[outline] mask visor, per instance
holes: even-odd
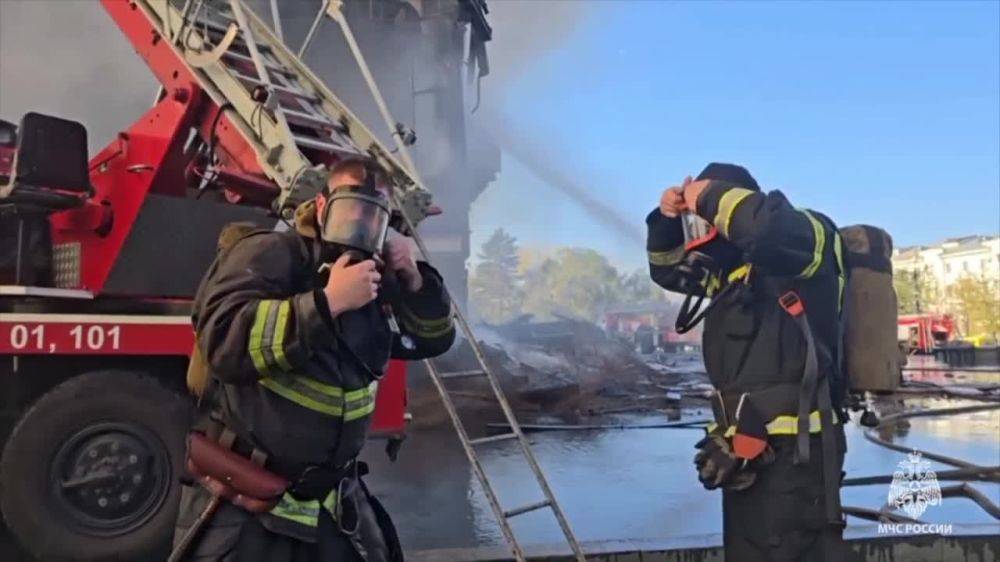
[[[360,187],[338,188],[328,198],[325,211],[325,218],[321,236],[324,242],[342,245],[372,255],[380,253],[386,238],[390,216],[387,203],[380,193]]]

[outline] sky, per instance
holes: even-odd
[[[623,270],[645,267],[644,220],[662,190],[714,160],[745,164],[766,189],[781,189],[795,205],[823,211],[840,224],[871,223],[888,229],[899,246],[933,243],[947,237],[1000,232],[1000,1],[892,2],[711,2],[642,0],[488,0],[494,38],[489,44],[492,72],[482,83],[483,105],[471,119],[536,162],[527,167],[507,152],[498,178],[478,199],[471,217],[474,250],[499,226],[514,234],[522,245],[544,250],[566,245],[596,248]],[[10,118],[31,109],[86,121],[95,150],[149,107],[156,81],[106,15],[90,0],[0,0],[0,115]],[[588,208],[533,173],[539,161],[586,197]],[[37,45],[39,35],[53,39]]]
[[[887,229],[899,246],[933,243],[947,237],[1000,233],[1000,2],[699,2],[567,0],[529,4],[492,0],[495,36],[489,48],[501,71],[484,82],[484,93],[493,103],[482,125],[503,121],[585,190],[639,228],[665,188],[698,171],[711,160],[745,165],[766,189],[781,189],[794,205],[824,211],[840,224],[871,223]],[[473,249],[498,226],[510,231],[526,246],[554,247],[568,245],[595,247],[624,269],[644,266],[644,248],[631,237],[604,225],[567,196],[550,188],[507,154],[500,177],[478,200],[473,217]],[[561,20],[554,34],[533,51],[518,52],[518,44],[546,29],[523,23],[526,7],[543,22],[550,7]]]

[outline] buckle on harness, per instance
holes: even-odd
[[[792,317],[800,317],[805,311],[804,306],[800,298],[796,292],[790,289],[789,291],[780,296],[778,300],[780,306]]]

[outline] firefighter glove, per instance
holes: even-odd
[[[716,432],[707,435],[694,446],[698,449],[694,459],[694,463],[698,471],[699,480],[706,489],[710,490],[722,487],[733,492],[751,487],[756,478],[756,472],[747,469],[748,462],[736,456],[728,439]]]

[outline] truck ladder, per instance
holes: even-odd
[[[317,193],[327,178],[322,164],[334,157],[369,156],[385,170],[393,184],[393,201],[424,258],[431,256],[415,227],[430,211],[430,194],[417,177],[415,167],[340,9],[341,0],[325,0],[303,46],[303,52],[324,14],[338,22],[405,163],[401,165],[369,130],[241,0],[136,0],[162,35],[170,40],[218,107],[231,107],[236,115],[233,121],[251,146],[257,150],[260,165],[281,190],[276,207],[286,217],[295,204]],[[585,562],[583,552],[537,461],[504,394],[464,314],[453,303],[452,314],[473,350],[479,367],[473,371],[441,372],[431,359],[424,363],[454,426],[465,453],[516,560],[527,560],[509,522],[516,516],[549,507],[577,561]],[[504,510],[479,458],[476,447],[505,440],[516,441],[521,455],[537,481],[542,500]],[[465,377],[485,377],[512,431],[508,433],[471,440],[458,414],[445,381]]]
[[[134,0],[161,36],[167,38],[201,86],[238,129],[249,145],[256,151],[258,164],[281,191],[273,207],[286,219],[290,218],[297,204],[315,195],[326,181],[325,165],[345,157],[368,157],[378,163],[387,173],[402,208],[418,223],[427,215],[431,197],[427,189],[328,88],[242,0]]]
[[[524,552],[509,522],[516,516],[546,508],[551,510],[577,562],[585,562],[583,551],[551,489],[545,476],[495,375],[488,364],[474,332],[461,310],[453,302],[452,314],[473,350],[478,367],[472,370],[441,372],[432,358],[423,361],[452,422],[464,451],[516,560],[522,562],[526,560]],[[504,509],[483,467],[476,449],[485,444],[515,440],[522,457],[535,478],[543,499],[539,501],[508,509]],[[507,433],[471,439],[453,403],[446,381],[455,378],[486,377],[496,401],[500,407],[511,430]],[[415,165],[401,137],[395,134],[398,129],[376,84],[341,7],[341,0],[325,0],[308,33],[300,54],[305,52],[323,16],[326,15],[338,23],[356,61],[387,128],[392,132],[396,147],[412,175],[416,177]],[[410,214],[404,211],[403,218],[414,241],[425,258],[430,256]]]
[[[510,520],[518,515],[549,507],[557,521],[567,544],[578,562],[585,562],[584,553],[550,487],[543,471],[535,457],[515,415],[506,398],[495,375],[486,361],[480,345],[463,313],[453,304],[453,315],[474,352],[478,368],[473,370],[441,372],[431,358],[423,361],[457,433],[464,451],[494,513],[503,534],[509,545],[516,560],[522,562],[526,560],[524,552],[513,531]],[[476,450],[480,446],[495,442],[514,440],[526,464],[534,475],[543,497],[541,501],[507,509],[503,508],[491,482],[485,472]],[[452,400],[446,381],[453,379],[483,377],[488,381],[496,402],[501,408],[511,432],[472,439],[468,434]],[[427,251],[419,235],[414,229],[413,238],[426,257]]]

